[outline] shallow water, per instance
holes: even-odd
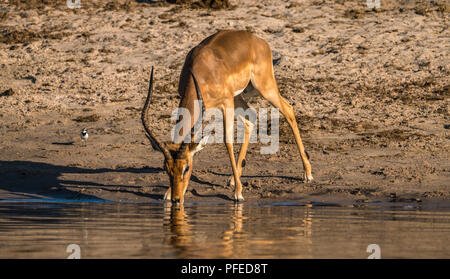
[[[79,245],[81,258],[365,258],[377,252],[367,252],[368,245],[377,243],[381,258],[450,258],[450,212],[448,208],[422,208],[410,205],[395,207],[383,206],[360,208],[320,204],[304,205],[293,203],[254,204],[212,203],[187,203],[181,208],[175,208],[159,203],[118,203],[100,202],[73,203],[63,200],[0,201],[0,258],[66,258],[73,254],[74,250],[67,251],[69,244]]]

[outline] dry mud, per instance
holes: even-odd
[[[151,65],[156,67],[156,82],[151,114],[155,129],[160,137],[168,139],[171,126],[170,114],[178,104],[177,82],[186,53],[204,38],[222,29],[242,29],[251,31],[269,42],[275,56],[281,58],[275,69],[276,78],[282,95],[294,106],[304,142],[311,159],[315,181],[305,185],[302,180],[302,165],[286,120],[281,118],[280,149],[275,155],[261,155],[259,143],[250,146],[242,179],[246,201],[286,200],[367,203],[380,201],[397,202],[446,202],[450,197],[449,129],[450,55],[449,5],[447,1],[381,1],[381,9],[368,9],[364,1],[230,1],[226,9],[208,9],[197,3],[171,4],[161,1],[81,1],[81,9],[68,9],[64,1],[3,1],[0,5],[0,198],[83,198],[98,197],[112,200],[159,201],[170,183],[162,167],[162,155],[152,150],[143,132],[139,117],[146,93]],[[186,197],[187,201],[229,201],[233,190],[226,184],[232,170],[223,144],[212,144],[196,155],[194,171]],[[78,134],[86,126],[90,135],[86,148],[82,145]],[[266,100],[250,100],[253,107],[270,107]]]

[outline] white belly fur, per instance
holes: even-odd
[[[257,93],[258,93],[254,86],[254,77],[252,71],[250,74],[250,78],[251,86],[250,84],[246,87],[240,90],[238,90],[234,92],[234,96],[238,96],[239,95],[248,87],[252,88],[248,91],[248,94],[246,91],[246,95],[248,95],[248,97],[254,97],[258,95]]]
[[[235,91],[234,94],[234,96],[236,96],[242,93],[245,89],[244,87],[244,89]]]

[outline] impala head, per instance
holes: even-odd
[[[184,195],[189,183],[192,172],[193,166],[193,157],[195,153],[199,151],[203,148],[205,144],[202,139],[202,142],[198,143],[192,143],[186,144],[184,148],[183,145],[166,143],[170,153],[172,154],[172,158],[170,159],[165,158],[164,164],[164,168],[169,176],[171,193],[170,192],[170,197],[171,201],[175,204],[183,204],[184,200]]]
[[[192,171],[193,159],[194,154],[199,151],[205,146],[207,139],[206,137],[201,139],[199,143],[184,143],[160,142],[152,133],[147,116],[150,102],[153,85],[153,66],[152,69],[150,79],[150,83],[147,98],[142,113],[141,118],[146,134],[146,135],[154,149],[164,154],[164,168],[169,176],[171,192],[166,193],[165,199],[170,199],[175,204],[183,204],[184,200],[184,194],[188,185]],[[201,102],[202,99],[195,76],[192,73],[198,98]]]

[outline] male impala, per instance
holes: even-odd
[[[222,109],[225,135],[225,142],[232,168],[233,174],[231,183],[235,185],[234,200],[239,201],[244,200],[240,178],[253,124],[245,118],[245,137],[236,163],[233,151],[234,115],[234,109],[239,107],[245,110],[248,106],[243,97],[244,90],[249,91],[256,91],[278,109],[286,117],[294,135],[304,167],[304,182],[312,181],[311,166],[303,146],[292,106],[279,94],[274,75],[271,51],[269,45],[262,39],[246,31],[226,31],[218,32],[202,41],[199,45],[193,48],[188,54],[181,72],[178,91],[181,97],[179,107],[187,109],[192,116],[190,126],[192,130],[203,109],[194,110],[194,102],[199,101],[206,109],[215,108]],[[162,152],[165,158],[164,165],[170,179],[170,186],[164,197],[165,200],[170,200],[175,204],[183,204],[185,194],[192,171],[193,155],[205,145],[205,140],[187,143],[160,142],[154,135],[151,130],[148,118],[148,112],[153,84],[153,67],[152,69],[148,94],[141,116],[145,131],[154,149]]]

